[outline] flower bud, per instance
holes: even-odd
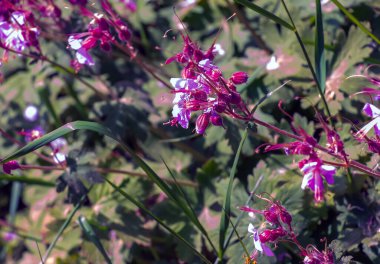
[[[230,102],[233,104],[239,104],[241,101],[241,97],[239,93],[235,92],[231,92],[230,95]]]
[[[102,30],[108,30],[109,28],[108,22],[105,20],[107,19],[101,18],[96,22],[98,22],[99,28]]]
[[[223,120],[221,116],[217,114],[212,114],[210,118],[211,123],[215,126],[222,126],[223,128]]]
[[[205,92],[201,90],[198,90],[194,92],[193,91],[192,95],[194,99],[202,101],[207,101],[207,96],[206,92]]]
[[[230,79],[233,83],[237,85],[242,84],[247,82],[248,78],[248,74],[244,72],[237,72],[233,73]]]
[[[12,170],[20,169],[20,166],[17,161],[13,160],[12,160],[10,161],[9,161],[3,164],[3,169],[4,173],[9,174],[13,173],[12,172]]]
[[[111,45],[107,42],[101,42],[100,46],[101,48],[102,49],[107,52],[109,52],[111,49]]]
[[[265,230],[261,233],[259,235],[260,242],[264,243],[273,241],[276,239],[273,239],[272,230],[267,229]]]
[[[285,210],[281,210],[280,214],[280,218],[282,222],[286,224],[290,227],[291,225],[292,220],[292,216],[286,211]]]
[[[219,101],[217,102],[213,105],[213,109],[215,112],[222,113],[224,112],[227,106],[225,102],[223,101]]]
[[[199,116],[198,117],[196,121],[196,132],[199,134],[204,134],[205,131],[209,124],[210,118],[210,113],[204,113]]]
[[[271,223],[277,224],[278,222],[278,216],[276,211],[273,205],[269,210],[265,210],[264,212],[264,216],[267,221]]]

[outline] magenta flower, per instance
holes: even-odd
[[[5,20],[4,16],[0,16],[0,47],[4,47],[13,50],[17,52],[21,52],[28,47],[34,46],[38,49],[39,47],[37,37],[39,34],[39,30],[30,22],[33,20],[31,16],[26,17],[26,13],[21,11],[15,11],[10,14],[9,20]],[[2,59],[0,61],[0,67],[2,61],[5,62],[8,60],[8,51],[5,49]]]
[[[120,0],[120,2],[124,3],[127,9],[129,9],[132,13],[133,11],[133,13],[137,11],[137,5],[135,1],[136,0]]]
[[[78,62],[79,64],[92,66],[95,64],[91,56],[88,52],[88,50],[84,47],[83,46],[83,40],[79,39],[77,39],[73,36],[70,36],[68,40],[68,45],[69,43],[70,48],[76,51],[75,55],[76,59],[75,61]],[[75,66],[75,62],[73,63]]]
[[[192,42],[190,38],[183,36],[184,42],[184,46],[183,51],[166,60],[165,64],[169,64],[174,61],[185,65],[181,73],[182,78],[171,78],[170,82],[175,89],[176,96],[173,101],[173,112],[172,110],[173,119],[165,124],[175,125],[179,124],[184,128],[188,128],[191,115],[194,112],[201,111],[196,122],[196,133],[203,134],[210,123],[215,126],[220,126],[224,127],[222,118],[220,114],[224,114],[239,119],[246,121],[250,119],[251,114],[247,107],[242,100],[234,85],[246,82],[248,75],[243,72],[238,72],[228,79],[224,78],[221,69],[212,63],[214,46],[213,44],[206,52],[201,51],[197,45]]]
[[[321,202],[323,199],[323,191],[324,189],[323,176],[328,184],[334,184],[334,176],[336,171],[335,167],[328,165],[323,165],[322,160],[317,157],[312,156],[308,159],[303,160],[299,163],[299,167],[303,173],[304,177],[302,183],[301,188],[304,189],[308,186],[314,193],[314,198],[316,202]]]
[[[254,226],[250,223],[248,227],[248,232],[252,234],[251,237],[253,237],[253,239],[254,245],[256,250],[261,252],[265,254],[267,256],[274,256],[274,254],[270,248],[264,243],[261,241],[260,236],[258,230],[254,228]]]
[[[3,164],[2,165],[2,171],[3,173],[11,175],[13,170],[16,170],[21,169],[21,168],[17,161],[13,160],[7,162]]]
[[[374,129],[374,131],[377,136],[380,136],[380,109],[379,109],[373,105],[368,103],[366,103],[363,109],[363,112],[368,116],[374,119],[366,125],[357,132],[357,135],[361,137],[365,136],[373,127]]]

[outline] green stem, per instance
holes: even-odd
[[[281,1],[290,20],[293,27],[293,30],[300,45],[305,58],[314,80],[318,89],[318,91],[322,99],[322,101],[329,117],[330,126],[335,127],[332,121],[331,117],[331,113],[329,109],[328,105],[321,87],[319,82],[315,71],[309,56],[308,55],[306,49],[302,40],[299,34],[295,24],[290,13],[284,0],[281,0]]]

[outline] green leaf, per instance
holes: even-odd
[[[352,22],[356,25],[366,34],[379,44],[380,44],[380,40],[374,35],[362,24],[356,19],[356,17],[351,14],[338,0],[331,0],[331,2],[333,2],[351,21]]]
[[[251,9],[260,14],[281,25],[293,31],[294,31],[294,27],[288,23],[284,20],[280,18],[272,13],[258,6],[257,5],[246,0],[235,0],[235,2],[236,2],[247,7],[247,8]]]
[[[78,219],[80,226],[86,235],[91,241],[98,249],[108,264],[112,264],[112,262],[103,246],[95,232],[91,225],[88,222],[84,216],[80,216]]]
[[[220,261],[223,257],[224,253],[224,243],[227,229],[228,229],[230,213],[231,197],[233,182],[236,172],[237,165],[239,160],[243,145],[247,137],[248,133],[248,129],[246,128],[243,135],[236,153],[231,171],[230,170],[229,181],[226,196],[225,198],[223,208],[224,206],[224,214],[221,218],[219,233],[219,257]]]
[[[108,183],[118,192],[135,205],[158,222],[159,224],[167,230],[174,236],[179,240],[183,242],[186,245],[197,255],[206,263],[211,263],[208,259],[199,252],[187,241],[180,235],[163,222],[162,220],[157,217],[141,203],[128,194],[122,190],[108,179],[105,179],[107,183]]]
[[[325,92],[326,80],[326,63],[324,45],[324,39],[323,18],[320,0],[315,0],[316,8],[316,22],[315,43],[315,61],[316,73],[321,89],[323,93]]]

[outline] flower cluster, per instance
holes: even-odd
[[[8,9],[8,12],[2,12],[0,15],[0,48],[4,48],[4,52],[2,57],[0,60],[0,67],[2,62],[7,62],[9,57],[9,49],[17,53],[20,53],[29,47],[34,47],[39,50],[39,44],[37,38],[39,34],[39,30],[36,26],[35,27],[33,13],[21,10],[17,10],[11,11],[13,9]]]
[[[363,108],[364,114],[372,118],[370,122],[361,128],[355,135],[356,139],[361,142],[366,142],[370,151],[375,153],[380,154],[380,109],[374,105],[374,101],[380,100],[380,90],[371,88],[365,88],[361,91],[356,94],[364,94],[370,97],[372,103],[366,103]],[[368,77],[368,80],[374,85],[380,87],[380,80],[372,77]],[[367,134],[373,129],[375,134],[371,137]]]
[[[93,66],[95,63],[88,51],[94,48],[99,44],[101,49],[107,52],[111,50],[111,45],[115,40],[115,38],[111,31],[111,27],[116,31],[118,36],[121,41],[129,41],[131,34],[127,25],[122,20],[118,18],[116,14],[112,9],[107,0],[102,0],[102,8],[107,12],[108,18],[103,14],[93,13],[84,7],[80,8],[83,15],[92,19],[88,25],[86,32],[71,34],[68,39],[69,48],[75,50],[75,58],[71,63],[72,67],[78,72],[83,65]]]
[[[252,234],[254,247],[255,247],[250,257],[251,261],[256,260],[258,256],[259,252],[264,254],[267,256],[274,256],[274,254],[267,244],[271,243],[276,245],[279,241],[286,242],[291,242],[297,246],[300,251],[300,254],[303,259],[303,263],[308,264],[312,264],[323,263],[328,264],[333,263],[333,255],[331,251],[327,249],[321,252],[311,245],[309,245],[304,249],[298,241],[297,237],[293,230],[292,221],[292,217],[285,207],[278,201],[274,201],[259,196],[257,197],[268,203],[267,207],[263,210],[254,209],[247,206],[240,207],[240,209],[251,214],[260,215],[266,220],[257,230],[251,222],[248,227],[248,232]]]
[[[332,166],[324,164],[322,160],[319,156],[315,148],[317,144],[317,140],[313,137],[309,135],[301,128],[296,129],[292,129],[297,132],[303,140],[287,143],[277,144],[271,145],[266,147],[266,151],[270,151],[280,149],[284,149],[286,155],[303,155],[308,157],[298,162],[298,165],[304,176],[301,186],[302,189],[309,188],[314,192],[314,199],[317,203],[323,201],[324,178],[328,184],[333,184],[334,180],[333,176],[335,176],[336,168]],[[346,159],[347,154],[344,152],[343,143],[340,139],[339,135],[333,130],[331,130],[325,122],[320,118],[325,130],[327,145],[328,148],[331,153],[342,155],[342,157]]]
[[[213,64],[214,54],[214,44],[206,51],[202,51],[188,36],[183,37],[184,43],[183,51],[168,59],[166,64],[176,61],[184,66],[181,74],[181,78],[171,78],[170,82],[174,88],[175,97],[173,103],[172,120],[168,123],[172,125],[179,125],[186,129],[189,127],[189,123],[192,113],[200,111],[196,121],[196,133],[203,134],[210,123],[215,126],[223,126],[222,114],[243,120],[249,120],[250,113],[237,90],[236,85],[244,84],[248,79],[248,74],[244,72],[236,72],[228,79],[224,78],[222,72],[217,66]]]

